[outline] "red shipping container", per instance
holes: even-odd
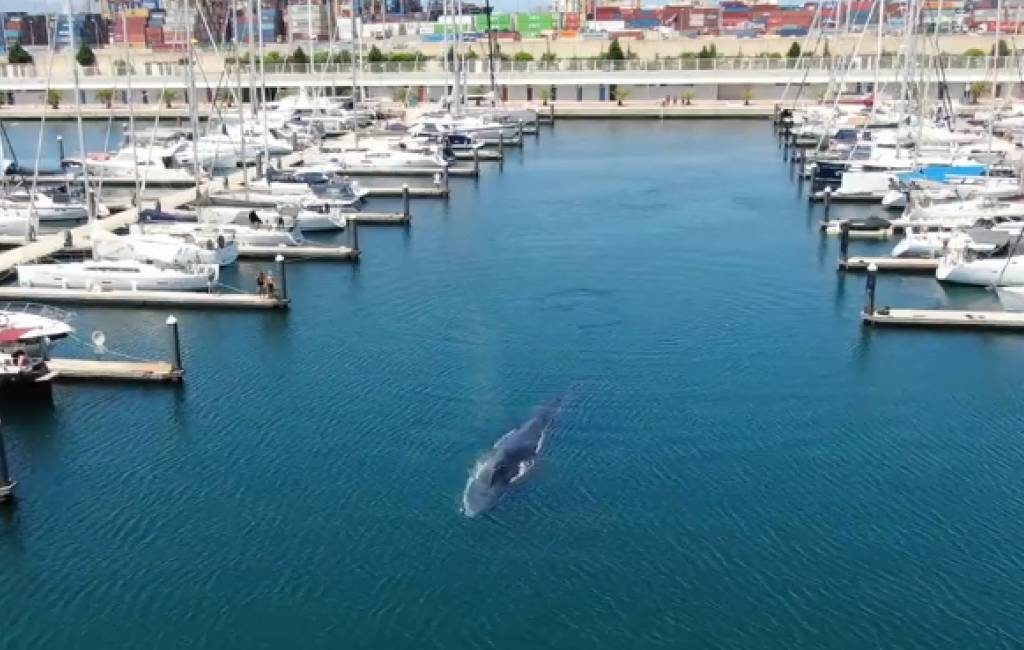
[[[151,28],[147,27],[145,33],[145,43],[150,46],[162,44],[163,42],[163,28],[159,27]]]
[[[609,38],[630,38],[638,40],[644,40],[644,32],[641,30],[623,30],[621,31],[615,31],[609,32]]]
[[[622,20],[622,13],[620,9],[615,7],[597,7],[595,10],[595,21],[605,21]]]

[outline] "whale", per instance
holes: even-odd
[[[500,437],[490,450],[477,460],[467,481],[463,496],[463,512],[467,517],[474,518],[492,509],[510,489],[527,476],[543,447],[546,438],[564,407],[565,396],[545,403],[537,409],[532,417]]]

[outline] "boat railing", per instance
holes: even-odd
[[[10,302],[0,303],[0,312],[17,313],[27,314],[46,318],[66,323],[70,322],[74,317],[74,313],[48,305],[38,303],[18,301],[12,301]]]

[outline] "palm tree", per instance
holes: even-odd
[[[744,105],[750,105],[751,100],[754,99],[755,95],[754,91],[749,87],[742,92],[742,98],[744,102]]]
[[[547,106],[551,98],[551,92],[550,88],[544,87],[539,90],[539,95],[543,105]]]
[[[971,84],[969,88],[969,92],[973,103],[977,104],[982,96],[990,92],[990,87],[987,82],[979,81]]]
[[[622,106],[625,101],[629,98],[630,93],[627,89],[617,88],[615,94],[618,106]]]
[[[115,91],[112,89],[101,89],[95,92],[96,99],[104,105],[108,109],[112,107],[112,101],[115,95]]]
[[[49,105],[54,109],[58,109],[62,98],[62,93],[58,90],[52,89],[47,92],[46,96],[46,100]]]
[[[166,90],[163,95],[166,108],[171,108],[173,103],[177,98],[177,93],[172,90]]]
[[[695,97],[695,92],[691,90],[687,90],[682,93],[681,97],[685,105],[691,105],[692,101]]]

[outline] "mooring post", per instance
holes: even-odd
[[[98,206],[97,197],[95,191],[91,190],[87,190],[87,197],[88,213],[90,218],[95,219],[97,216],[97,212]]]
[[[64,230],[64,247],[67,249],[72,249],[74,244],[73,237],[71,230]]]
[[[64,161],[65,157],[65,150],[63,137],[58,135],[57,139],[59,158],[59,162]],[[84,160],[83,163],[84,166]]]
[[[224,175],[223,180],[223,187],[226,191],[229,187],[229,177]]]
[[[773,130],[777,129],[779,123],[780,113],[780,106],[777,102],[776,104],[774,104],[772,121],[771,124]]]
[[[826,185],[823,191],[824,201],[824,214],[826,222],[829,219],[830,215],[832,196],[832,189],[831,185]]]
[[[480,167],[479,154],[479,147],[473,147],[473,161],[474,175],[479,176]]]
[[[840,264],[840,268],[844,268],[848,260],[848,254],[850,235],[850,224],[848,220],[843,220],[840,225],[840,245],[839,250]]]
[[[554,127],[555,123],[555,107],[552,102],[549,106],[549,117],[551,126]]]
[[[15,483],[10,475],[4,440],[0,429],[0,502],[13,499]]]
[[[280,279],[280,298],[282,301],[287,300],[287,283],[285,259],[282,254],[278,254],[274,259],[278,266],[278,272]]]
[[[504,154],[504,133],[503,129],[499,128],[498,135],[498,150],[500,158],[503,160]]]
[[[155,210],[158,216],[161,213],[162,209],[162,205],[160,200],[156,198],[155,205]]]
[[[875,312],[875,299],[878,266],[873,263],[868,266],[867,270],[866,289],[865,302],[863,314],[867,316],[872,316]]]
[[[352,250],[358,254],[359,250],[359,246],[358,231],[359,229],[357,220],[350,220],[348,224],[351,229],[351,238],[350,242]]]
[[[517,128],[519,144],[522,145],[523,143],[523,130],[524,132],[523,120],[518,120]]]
[[[409,186],[407,183],[402,185],[402,196],[403,214],[407,220],[411,217],[410,200],[410,195]]]
[[[173,360],[172,370],[182,372],[183,368],[180,345],[180,341],[178,321],[174,315],[169,315],[165,321],[166,325],[170,328],[170,332]]]
[[[446,195],[448,194],[449,190],[449,171],[447,166],[442,168],[442,181],[444,190]]]

